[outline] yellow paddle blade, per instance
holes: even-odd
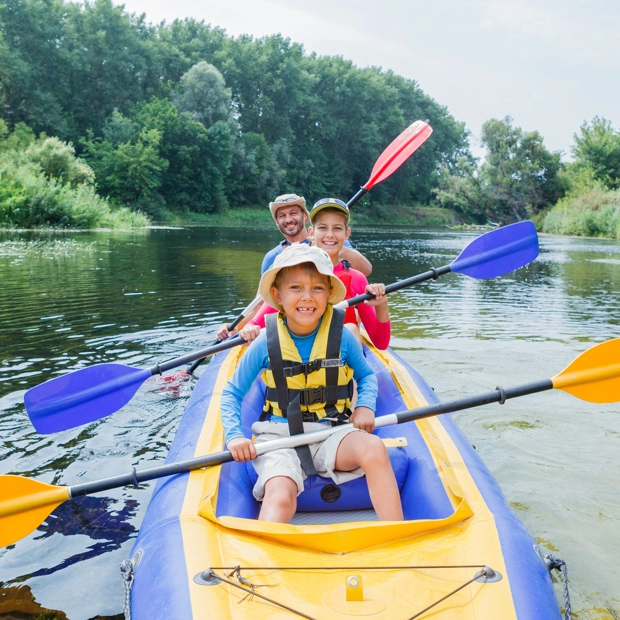
[[[585,401],[597,403],[610,403],[620,401],[620,337],[597,345],[584,352],[559,374],[552,378],[553,387],[571,394]]]
[[[61,487],[50,485],[19,476],[11,475],[2,475],[0,479],[0,548],[14,543],[27,535],[36,529],[58,505],[70,498],[69,487]]]

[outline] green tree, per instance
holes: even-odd
[[[212,65],[202,60],[181,77],[177,92],[173,95],[172,99],[179,111],[188,113],[192,119],[199,122],[208,127],[220,120],[227,121],[231,118],[231,89],[227,88],[221,73]]]
[[[37,139],[33,131],[29,126],[22,122],[17,123],[14,127],[12,132],[9,132],[9,128],[4,121],[0,121],[0,151],[18,151],[23,150]]]
[[[84,143],[88,160],[95,170],[98,189],[103,195],[108,196],[123,204],[139,203],[144,210],[144,204],[154,197],[161,185],[163,174],[169,163],[159,156],[160,133],[156,130],[143,130],[134,141],[123,143],[115,146],[107,140],[95,139],[91,136]]]
[[[132,120],[141,127],[158,129],[162,133],[161,156],[169,162],[169,166],[163,179],[160,193],[171,208],[201,212],[212,212],[227,207],[227,201],[224,182],[231,164],[232,144],[232,136],[229,124],[223,121],[218,121],[208,129],[185,113],[179,113],[177,109],[169,100],[153,99],[151,101],[137,105],[131,116]]]
[[[394,175],[375,189],[367,202],[371,210],[380,205],[429,202],[442,165],[455,170],[457,158],[467,155],[467,131],[444,108],[423,92],[417,83],[376,67],[360,69],[344,58],[308,55],[302,46],[280,35],[257,39],[247,36],[229,38],[223,30],[195,20],[176,20],[172,23],[148,24],[144,16],[130,14],[111,0],[0,0],[0,114],[10,131],[24,123],[38,135],[43,133],[77,145],[78,155],[82,149],[96,172],[98,190],[120,202],[149,201],[174,208],[209,212],[229,205],[264,204],[276,194],[288,191],[303,193],[310,200],[329,194],[348,198],[366,181],[375,160],[387,143],[417,118],[429,121],[435,130],[432,138]]]
[[[10,126],[22,121],[38,132],[42,131],[67,138],[70,124],[64,109],[71,95],[66,83],[72,69],[59,44],[64,38],[64,15],[66,8],[62,0],[4,0],[0,5],[0,95],[4,108],[3,118],[10,119]]]
[[[270,148],[264,136],[253,132],[248,132],[234,142],[230,171],[226,181],[227,195],[232,205],[255,206],[263,205],[275,196],[286,174],[279,164],[276,155],[278,149]]]
[[[574,135],[575,144],[572,150],[575,160],[575,166],[577,174],[583,169],[592,171],[594,179],[602,182],[610,189],[620,188],[620,131],[614,130],[610,121],[603,118],[596,117],[589,123],[584,123],[581,127],[579,133]]]
[[[453,206],[479,217],[507,223],[529,218],[553,204],[564,194],[565,188],[559,175],[562,166],[559,152],[552,153],[544,147],[542,136],[536,131],[528,133],[513,125],[510,116],[502,120],[492,119],[483,124],[481,140],[486,149],[485,160],[478,171],[469,158],[458,159],[454,171],[444,167],[437,196],[440,203],[446,206]]]

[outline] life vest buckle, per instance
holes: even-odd
[[[343,367],[344,363],[342,359],[341,358],[338,358],[334,359],[326,359],[320,360],[320,367],[325,368],[339,367]]]
[[[336,358],[334,359],[325,359],[315,360],[310,362],[285,366],[283,370],[285,377],[292,377],[301,374],[307,376],[321,368],[331,368],[344,366],[344,361],[340,358]]]
[[[324,393],[324,387],[322,386],[317,388],[307,388],[300,391],[300,404],[306,407],[317,404],[327,402]]]

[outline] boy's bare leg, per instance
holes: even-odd
[[[359,432],[352,432],[345,436],[338,447],[335,464],[335,469],[341,471],[350,471],[358,467],[362,467],[366,475],[371,501],[380,521],[403,521],[403,514],[399,491],[387,451],[382,441],[378,436]]]
[[[283,476],[278,476],[268,480],[265,486],[265,492],[259,517],[259,520],[282,523],[289,523],[296,511],[297,503],[296,499],[297,495],[297,484],[290,478]]]

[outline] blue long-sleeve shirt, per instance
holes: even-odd
[[[262,333],[251,345],[241,360],[233,376],[224,389],[221,400],[221,418],[225,433],[226,444],[236,437],[243,437],[241,421],[241,408],[243,399],[259,373],[268,367],[268,351],[265,333]],[[357,383],[358,395],[357,407],[363,406],[375,411],[378,388],[377,379],[365,358],[355,337],[346,327],[342,332],[341,355],[343,362],[353,370],[353,377]],[[289,332],[304,363],[309,361],[313,344],[320,326],[310,335],[301,337]],[[285,419],[272,415],[271,419],[285,421]]]

